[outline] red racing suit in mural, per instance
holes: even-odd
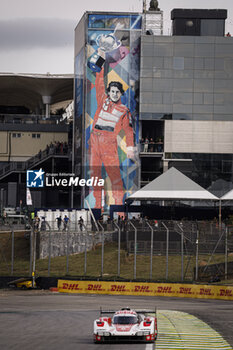
[[[96,73],[96,83],[95,81],[97,104],[97,109],[94,118],[90,140],[90,164],[91,176],[102,178],[101,168],[103,164],[110,179],[112,193],[115,203],[111,203],[114,204],[119,205],[123,204],[124,189],[120,171],[120,165],[118,153],[118,149],[117,136],[122,129],[124,130],[126,138],[127,151],[132,151],[134,146],[134,140],[133,129],[131,123],[131,116],[127,107],[121,103],[121,98],[118,102],[114,103],[105,92],[104,77],[104,70],[102,69],[100,73]],[[101,191],[100,187],[93,187],[93,194],[96,200],[95,204],[95,208],[101,208],[102,191]]]

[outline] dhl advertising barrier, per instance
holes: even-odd
[[[58,280],[58,291],[66,293],[74,293],[97,294],[128,295],[160,296],[175,297],[195,298],[218,299],[233,300],[233,287],[225,286],[196,285],[190,284],[173,284],[151,283],[122,282],[83,281]]]

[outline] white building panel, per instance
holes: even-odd
[[[225,121],[208,121],[166,120],[165,123],[164,151],[170,153],[222,153],[233,154],[233,123]]]

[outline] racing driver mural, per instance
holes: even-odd
[[[137,145],[138,145],[139,124],[138,119],[138,100],[139,44],[139,30],[131,29],[137,27],[137,16],[124,16],[118,17],[110,16],[101,18],[106,29],[89,30],[87,53],[88,57],[87,66],[87,85],[88,89],[86,115],[86,147],[87,177],[105,178],[104,187],[96,186],[92,187],[86,198],[92,208],[101,208],[104,212],[111,204],[122,205],[127,194],[137,189],[138,183],[138,170],[139,162]],[[96,19],[96,14],[93,19],[90,15],[89,21],[92,25]]]

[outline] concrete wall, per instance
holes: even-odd
[[[85,243],[87,251],[92,249],[96,244],[100,244],[102,241],[102,233],[86,232],[68,232],[51,232],[49,235],[49,232],[39,232],[37,252],[38,252],[38,258],[41,259],[48,258],[50,253],[51,258],[59,256],[67,256],[67,242],[68,244],[68,255],[83,253],[85,250]],[[113,237],[113,232],[106,232],[104,235],[104,242],[111,242]]]
[[[87,250],[92,249],[94,240],[94,236],[91,234],[87,234],[87,237],[84,233],[64,232],[51,232],[50,241],[51,239],[51,257],[61,256],[65,256],[67,253],[67,239],[68,241],[68,254],[75,254],[80,253],[85,251],[85,238],[87,238],[87,246],[86,244]],[[38,259],[43,259],[48,257],[50,248],[49,237],[49,232],[39,232],[39,245],[38,249],[39,255]]]
[[[41,150],[45,150],[47,145],[56,141],[63,142],[68,142],[68,132],[46,132],[16,131],[18,130],[10,132],[6,131],[0,131],[0,161],[8,161],[9,155],[11,161],[25,161],[29,158],[37,154]],[[39,135],[41,137],[32,137],[32,134]]]

